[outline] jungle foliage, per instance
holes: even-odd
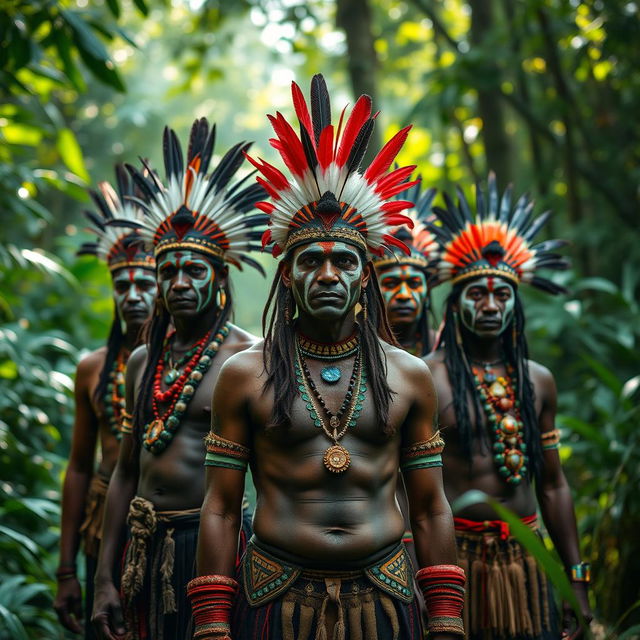
[[[112,163],[145,155],[158,164],[161,128],[167,121],[184,135],[194,116],[207,116],[219,123],[219,151],[244,136],[256,140],[257,153],[271,158],[265,113],[289,109],[288,85],[295,76],[304,86],[311,74],[321,70],[340,91],[340,103],[353,99],[352,90],[371,92],[381,108],[381,133],[408,122],[416,123],[401,162],[417,164],[426,182],[451,192],[457,182],[467,190],[493,167],[502,185],[514,181],[516,191],[532,190],[540,208],[555,210],[550,236],[570,237],[574,269],[565,276],[571,295],[554,300],[526,291],[531,353],[557,375],[564,442],[562,455],[575,498],[584,556],[594,564],[594,611],[608,633],[631,637],[640,619],[637,609],[620,618],[639,599],[640,551],[640,460],[638,343],[640,338],[638,223],[640,75],[640,17],[637,3],[608,0],[470,0],[337,0],[333,2],[290,0],[174,0],[17,0],[0,6],[0,200],[3,231],[0,252],[0,639],[63,638],[52,609],[61,477],[71,438],[73,373],[80,354],[104,341],[112,311],[106,269],[89,258],[77,259],[87,187],[112,176]],[[238,322],[257,333],[266,284],[243,273],[235,279]]]

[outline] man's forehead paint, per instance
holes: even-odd
[[[335,244],[335,242],[331,241],[321,241],[323,242],[319,242],[319,244],[322,248],[324,254],[326,255],[330,254]]]

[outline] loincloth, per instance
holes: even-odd
[[[458,564],[466,571],[467,583],[464,613],[464,626],[470,639],[483,638],[558,638],[560,633],[556,630],[556,615],[551,591],[544,573],[539,570],[535,559],[510,533],[508,523],[500,521],[488,521],[480,522],[454,518],[458,555]],[[522,519],[523,523],[538,532],[536,515]]]
[[[131,502],[127,521],[130,537],[125,547],[120,588],[128,640],[181,640],[188,637],[191,623],[191,607],[186,595],[186,585],[196,574],[195,562],[200,515],[200,508],[181,511],[156,511],[152,502],[136,496]],[[243,551],[250,534],[248,518],[244,517],[239,539],[239,555]]]
[[[416,640],[423,637],[419,610],[413,594],[413,568],[403,545],[399,543],[357,568],[343,566],[341,570],[327,570],[303,568],[253,536],[242,559],[240,576],[241,592],[235,604],[232,620],[232,637],[236,640],[346,640]]]
[[[110,478],[109,475],[97,471],[92,478],[87,497],[85,509],[85,517],[80,527],[79,532],[83,540],[84,551],[87,556],[97,557],[102,533],[102,527],[106,495]]]

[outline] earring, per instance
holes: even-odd
[[[226,291],[221,287],[219,288],[218,288],[216,296],[217,296],[217,305],[219,310],[223,310],[226,306],[227,298]]]

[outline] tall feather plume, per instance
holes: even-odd
[[[319,145],[320,135],[324,128],[331,124],[330,98],[324,77],[320,74],[313,75],[311,86],[311,103],[313,123],[313,128],[316,145]]]

